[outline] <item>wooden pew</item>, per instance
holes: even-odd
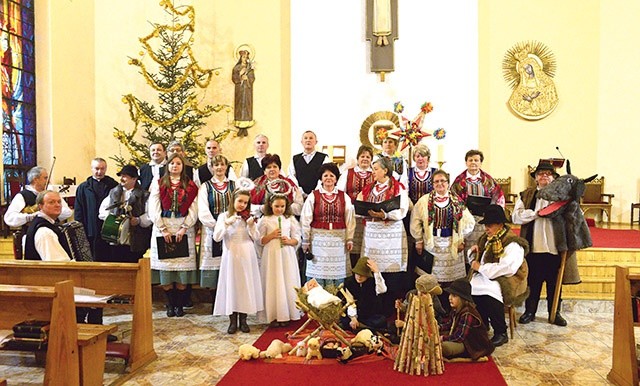
[[[120,294],[133,296],[133,304],[109,304],[105,303],[77,304],[79,306],[102,307],[110,307],[124,309],[132,309],[132,326],[128,370],[132,372],[157,358],[153,345],[153,335],[150,266],[149,258],[145,258],[136,263],[61,262],[25,261],[0,261],[0,284],[31,285],[52,285],[56,282],[64,280],[73,280],[76,286],[95,290],[97,295],[107,295]]]
[[[109,333],[117,330],[117,326],[87,325],[76,325],[73,281],[63,281],[55,284],[55,287],[45,286],[21,286],[0,284],[0,329],[10,330],[14,325],[28,319],[45,320],[50,321],[50,327],[47,343],[44,385],[66,384],[71,385],[103,385],[103,380],[106,344],[106,340]]]

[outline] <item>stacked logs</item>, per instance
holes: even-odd
[[[394,365],[394,370],[414,375],[422,375],[427,376],[431,374],[441,375],[444,371],[444,365],[438,324],[436,320],[431,296],[427,294],[418,294],[411,296],[405,317],[405,324]]]

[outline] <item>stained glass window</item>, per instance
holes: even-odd
[[[2,159],[4,167],[3,179],[5,199],[9,199],[12,193],[16,193],[15,188],[24,183],[26,172],[32,167],[36,165],[36,155],[35,64],[34,33],[34,7],[33,0],[0,0],[0,53],[2,60],[1,68],[2,86]]]

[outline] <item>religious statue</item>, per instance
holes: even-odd
[[[248,128],[252,127],[255,123],[253,116],[253,86],[255,78],[253,63],[253,49],[249,45],[243,44],[236,49],[236,54],[238,60],[232,71],[232,80],[235,85],[234,108],[234,126],[239,128],[238,136],[248,136]]]
[[[366,7],[367,20],[366,33],[366,39],[371,41],[371,71],[380,73],[381,82],[384,78],[385,73],[394,71],[393,43],[398,37],[398,17],[397,12],[398,0],[367,0]]]
[[[551,52],[542,43],[520,43],[508,51],[503,61],[503,69],[506,79],[514,89],[508,103],[513,112],[524,119],[533,120],[541,119],[549,115],[556,107],[558,103],[558,97],[554,83],[552,79],[555,71],[555,61]]]

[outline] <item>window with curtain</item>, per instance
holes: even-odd
[[[2,79],[2,154],[4,168],[3,177],[5,199],[8,200],[25,181],[26,172],[32,167],[36,165],[36,121],[35,98],[35,61],[34,38],[34,0],[0,0],[0,52],[2,59],[1,71]]]

